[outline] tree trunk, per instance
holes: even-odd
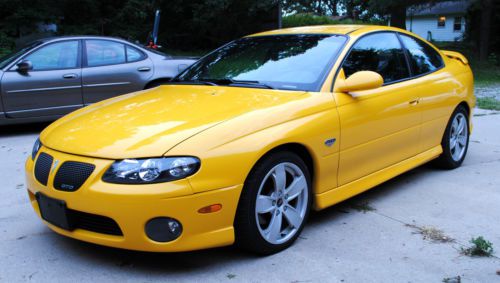
[[[333,2],[332,0],[332,6],[331,10],[332,12],[332,16],[338,16],[337,8],[338,4],[338,0],[334,0]]]
[[[406,29],[406,6],[404,5],[399,6],[399,5],[390,9],[390,25],[394,27],[403,28],[401,29]]]
[[[479,49],[479,53],[480,61],[484,61],[488,59],[489,51],[490,40],[491,30],[491,22],[493,7],[493,0],[482,0],[481,14],[480,35]]]

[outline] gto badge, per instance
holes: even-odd
[[[334,144],[336,140],[335,138],[330,138],[332,139],[328,139],[325,141],[325,145],[329,147],[330,147]]]
[[[59,162],[60,161],[56,159],[53,164],[51,169],[51,173],[53,173],[55,169],[56,169]]]

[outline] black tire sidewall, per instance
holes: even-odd
[[[459,167],[463,162],[467,154],[469,144],[470,132],[470,128],[469,115],[466,109],[462,106],[458,106],[453,113],[447,125],[445,133],[442,140],[443,153],[440,157],[441,164],[443,168],[449,169],[453,169]],[[467,139],[464,153],[460,160],[456,161],[452,158],[450,147],[450,136],[452,124],[455,118],[460,112],[465,116],[466,120],[467,132]]]
[[[235,228],[236,244],[241,247],[250,251],[265,255],[275,253],[287,248],[297,239],[305,225],[308,217],[312,202],[312,190],[310,173],[304,161],[296,154],[292,152],[284,151],[271,154],[261,159],[254,167],[248,176],[245,182],[238,206],[237,213],[235,220]],[[255,216],[255,210],[257,195],[262,181],[269,171],[278,164],[284,162],[289,162],[294,164],[300,168],[306,178],[308,186],[308,200],[304,220],[295,235],[287,241],[281,244],[272,244],[265,240],[260,233],[257,226],[257,220]]]

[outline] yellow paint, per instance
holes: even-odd
[[[43,186],[34,179],[33,170],[34,162],[29,157],[26,163],[27,185],[33,207],[39,213],[34,194],[39,191],[53,198],[65,200],[69,208],[114,218],[123,231],[124,237],[106,235],[79,229],[71,232],[49,225],[57,233],[92,243],[128,249],[152,251],[181,251],[228,245],[234,242],[233,222],[240,194],[246,177],[257,161],[272,149],[287,144],[300,145],[309,152],[313,161],[313,196],[315,209],[322,209],[359,193],[438,156],[442,151],[440,144],[449,117],[458,104],[466,103],[471,110],[475,104],[472,75],[470,69],[457,54],[441,53],[446,66],[435,72],[418,78],[381,86],[379,78],[372,74],[362,74],[347,80],[339,66],[349,49],[359,37],[371,32],[386,30],[410,34],[403,30],[387,27],[349,25],[294,28],[257,34],[251,36],[298,33],[325,33],[348,34],[349,39],[319,92],[302,92],[248,88],[183,85],[168,85],[103,101],[75,112],[53,123],[41,133],[42,151],[50,154],[61,163],[68,160],[92,163],[96,166],[95,171],[78,191],[69,193],[55,190],[52,185],[54,174],[50,174],[48,186]],[[185,179],[172,182],[147,185],[120,185],[101,182],[101,177],[115,159],[180,155],[197,156],[201,161],[201,168],[197,173]],[[180,238],[168,243],[159,243],[149,240],[144,233],[144,225],[150,219],[159,216],[173,217],[181,221],[184,230]],[[199,209],[218,203],[223,208],[213,213],[199,213]],[[333,138],[337,140],[332,147],[325,146],[325,141]]]
[[[353,92],[358,91],[374,89],[378,88],[382,86],[384,82],[382,76],[376,72],[368,71],[360,71],[353,74],[346,79],[338,80],[336,86],[336,92],[347,93],[353,96]],[[344,75],[342,70],[342,75]]]

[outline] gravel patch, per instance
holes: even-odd
[[[498,84],[494,84],[475,86],[475,93],[476,97],[493,97],[498,100],[500,100],[500,83],[496,83]]]

